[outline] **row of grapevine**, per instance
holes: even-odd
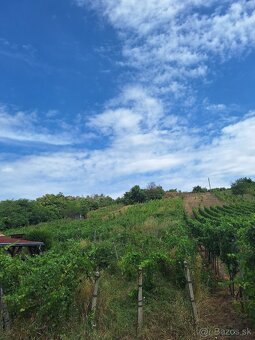
[[[194,219],[188,219],[188,223],[194,236],[200,245],[205,248],[206,254],[214,266],[218,257],[225,265],[229,275],[229,283],[231,294],[240,297],[243,308],[248,312],[253,319],[255,319],[255,204],[252,202],[241,202],[243,203],[232,204],[228,206],[199,209],[194,210]]]

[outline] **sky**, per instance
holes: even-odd
[[[233,181],[241,177],[255,177],[255,0],[142,0],[13,0],[0,3],[0,199],[33,198],[49,193],[63,193],[67,195],[81,195],[104,194],[118,197],[135,185],[145,187],[151,182],[162,185],[164,189],[192,190],[195,185],[208,186],[208,176],[213,187],[230,186]]]

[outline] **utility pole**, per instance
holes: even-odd
[[[210,190],[211,190],[211,186],[210,179],[208,176],[209,189]]]

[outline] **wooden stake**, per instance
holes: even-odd
[[[97,235],[96,231],[96,229],[94,232],[93,241],[96,242],[96,233]]]
[[[91,308],[92,322],[92,328],[95,328],[96,326],[95,319],[95,315],[96,311],[97,301],[99,285],[100,274],[99,271],[96,271],[95,274],[95,283],[93,293]]]
[[[213,255],[213,266],[214,274],[216,275],[217,274],[216,261],[216,257],[217,256]]]
[[[138,275],[138,308],[137,325],[137,333],[139,333],[142,328],[143,322],[143,296],[142,292],[143,280],[143,273],[142,268],[139,268]]]
[[[189,294],[192,307],[194,321],[195,325],[197,325],[199,320],[198,317],[197,309],[194,296],[193,284],[192,283],[190,272],[187,261],[184,261],[184,264],[185,274],[188,286]]]
[[[2,287],[0,287],[0,314],[2,323],[2,327],[4,331],[9,331],[10,329],[10,319],[8,311],[7,306],[4,300],[4,295]]]
[[[219,259],[220,258],[216,257],[216,273],[218,278],[220,278],[219,262]]]
[[[114,248],[117,261],[119,260],[119,258],[116,245],[114,241]]]

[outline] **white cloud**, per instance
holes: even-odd
[[[122,134],[126,132],[131,130],[133,131],[137,129],[139,124],[142,119],[141,115],[131,112],[133,111],[128,109],[122,108],[114,110],[108,110],[99,115],[94,117],[90,119],[89,126],[97,128],[105,134],[109,134],[116,133]]]
[[[211,178],[213,185],[229,185],[232,179],[242,176],[254,176],[255,146],[253,139],[255,132],[255,117],[251,116],[233,124],[225,126],[220,132],[219,136],[210,143],[205,144],[203,138],[190,133],[188,129],[183,127],[182,131],[169,130],[164,133],[160,130],[153,130],[147,134],[131,134],[118,136],[110,146],[102,150],[95,150],[83,152],[65,152],[23,157],[15,161],[0,161],[2,197],[33,197],[50,192],[57,192],[61,191],[67,194],[90,194],[102,192],[108,194],[126,191],[129,187],[135,184],[145,185],[152,180],[164,185],[166,189],[172,187],[189,190],[197,184],[206,185],[207,177]]]
[[[74,141],[72,136],[69,132],[65,132],[53,134],[49,132],[46,128],[38,126],[38,121],[39,119],[36,112],[29,112],[17,111],[14,113],[10,113],[7,107],[2,105],[0,108],[0,140],[4,140],[18,142],[32,142],[48,144],[57,145],[68,145],[73,143]]]
[[[242,0],[235,1],[229,0],[222,1],[216,0],[205,1],[201,0],[145,0],[141,1],[131,0],[121,0],[117,2],[113,0],[77,0],[78,6],[90,6],[108,19],[111,24],[117,29],[123,42],[123,55],[126,59],[126,63],[136,68],[142,82],[146,83],[150,82],[150,87],[159,92],[163,89],[164,93],[168,88],[168,93],[175,92],[176,88],[172,87],[173,82],[179,83],[181,93],[185,85],[184,80],[191,78],[203,78],[208,74],[211,57],[215,56],[224,61],[231,57],[248,51],[255,46],[255,37],[254,33],[255,21],[255,2]]]
[[[222,179],[230,177],[247,176],[254,176],[255,154],[255,145],[254,141],[255,129],[255,116],[250,117],[245,119],[234,124],[228,125],[221,130],[221,135],[213,140],[212,143],[205,148],[201,148],[197,153],[199,160],[197,167],[200,172]]]
[[[118,135],[130,133],[138,133],[142,131],[147,131],[156,127],[164,116],[164,109],[161,100],[155,98],[148,93],[141,87],[133,85],[134,86],[129,86],[123,90],[119,97],[109,102],[107,109],[103,112],[91,118],[87,124],[91,127],[98,128],[101,133],[108,134],[114,134]]]

